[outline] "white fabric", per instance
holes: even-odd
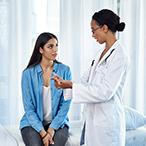
[[[43,86],[43,92],[42,90],[43,100],[43,124],[46,125],[49,123],[50,123],[50,122],[52,119],[51,102],[51,98],[50,85],[49,87]]]
[[[92,68],[90,77],[89,78],[89,82],[87,82],[88,75],[89,73],[85,74],[82,79],[80,83],[73,83],[73,97],[72,101],[75,103],[88,103],[84,106],[83,117],[85,123],[86,121],[85,140],[85,146],[91,146],[95,145],[102,146],[124,146],[125,136],[125,123],[124,110],[122,104],[122,100],[123,90],[125,83],[126,76],[129,69],[129,61],[126,53],[124,49],[117,40],[113,45],[98,63],[97,68],[96,66],[101,54],[105,47],[98,52],[95,58],[95,63]],[[108,59],[106,64],[103,64],[104,59],[108,56],[113,49],[115,49],[114,51]],[[95,74],[93,72],[95,68]]]
[[[20,118],[22,117],[23,113],[23,107],[21,95],[21,75],[29,60],[30,55],[32,51],[31,42],[31,30],[32,32],[31,25],[31,1],[29,0],[1,0],[0,3],[0,32],[1,36],[0,43],[0,48],[3,53],[0,53],[0,62],[4,62],[0,65],[0,109],[0,123],[4,125],[13,124],[19,124]]]
[[[19,129],[19,125],[5,125],[7,126],[3,126],[11,135],[17,142],[18,146],[25,146],[25,145],[21,136],[20,130]],[[11,145],[10,144],[10,146],[11,146]]]
[[[146,70],[146,60],[145,62],[146,54],[146,43],[145,36],[146,28],[144,24],[146,24],[146,17],[145,19],[146,13],[146,0],[139,0],[141,1],[133,0],[129,0],[127,1],[121,0],[120,8],[120,12],[121,20],[122,21],[126,22],[126,26],[124,32],[120,34],[120,38],[121,42],[123,45],[127,50],[129,55],[131,67],[130,66],[130,71],[128,77],[126,88],[127,89],[124,95],[124,101],[125,105],[126,105],[133,108],[146,115],[146,104],[145,100],[146,94],[146,74],[145,76]]]
[[[63,89],[64,98],[65,100],[69,100],[72,99],[72,89]]]
[[[18,146],[17,143],[17,141],[8,133],[10,132],[7,132],[5,128],[0,124],[0,146]]]
[[[61,0],[60,3],[60,38],[59,42],[60,58],[61,62],[68,64],[71,68],[72,72],[73,80],[79,80],[82,74],[87,70],[87,66],[89,66],[92,59],[95,54],[100,47],[99,46],[97,42],[96,43],[92,37],[91,28],[90,24],[93,13],[103,8],[108,8],[113,10],[117,13],[117,0],[77,0],[79,1],[73,0]],[[80,104],[72,104],[71,107],[69,115],[70,120],[81,120],[82,109]]]

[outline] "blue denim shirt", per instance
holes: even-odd
[[[42,74],[43,72],[41,67],[40,64],[39,64],[35,66],[27,69],[23,71],[21,83],[22,91],[22,96],[25,114],[23,116],[20,122],[20,130],[25,127],[30,126],[31,126],[38,132],[39,132],[44,129],[44,127],[42,123],[43,119],[43,101],[42,97],[43,81]],[[64,100],[63,91],[62,89],[58,90],[55,86],[54,84],[54,80],[50,80],[51,97],[52,117],[52,122],[50,125],[50,127],[56,130],[65,126],[66,124],[69,128],[69,120],[67,115],[70,107],[71,100],[66,101]],[[57,74],[66,80],[72,80],[70,68],[67,66],[61,63],[54,63],[52,72]],[[53,74],[50,76],[53,77]]]

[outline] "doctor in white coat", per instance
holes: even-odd
[[[105,43],[105,47],[104,47],[98,51],[91,65],[86,73],[82,76],[80,81],[78,82],[65,81],[55,73],[53,78],[55,82],[55,84],[58,89],[62,88],[65,89],[64,93],[66,100],[71,99],[75,103],[85,103],[83,113],[83,127],[81,139],[81,145],[84,144],[84,146],[125,146],[125,121],[123,105],[123,90],[129,68],[129,61],[125,50],[116,37],[116,31],[123,31],[125,27],[125,22],[120,23],[120,18],[112,10],[104,9],[98,12],[97,12],[92,16],[91,27],[93,35],[92,36],[101,44]],[[70,89],[66,88],[72,88]]]

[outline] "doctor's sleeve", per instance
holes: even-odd
[[[76,83],[80,83],[85,85],[86,87],[88,83],[87,84],[88,73],[89,75],[89,70],[85,72],[78,82],[72,81],[74,85],[75,82]],[[73,99],[72,93],[72,89],[63,89],[64,99],[67,100]]]

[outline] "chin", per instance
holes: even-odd
[[[98,41],[99,44],[103,44],[105,42]]]

